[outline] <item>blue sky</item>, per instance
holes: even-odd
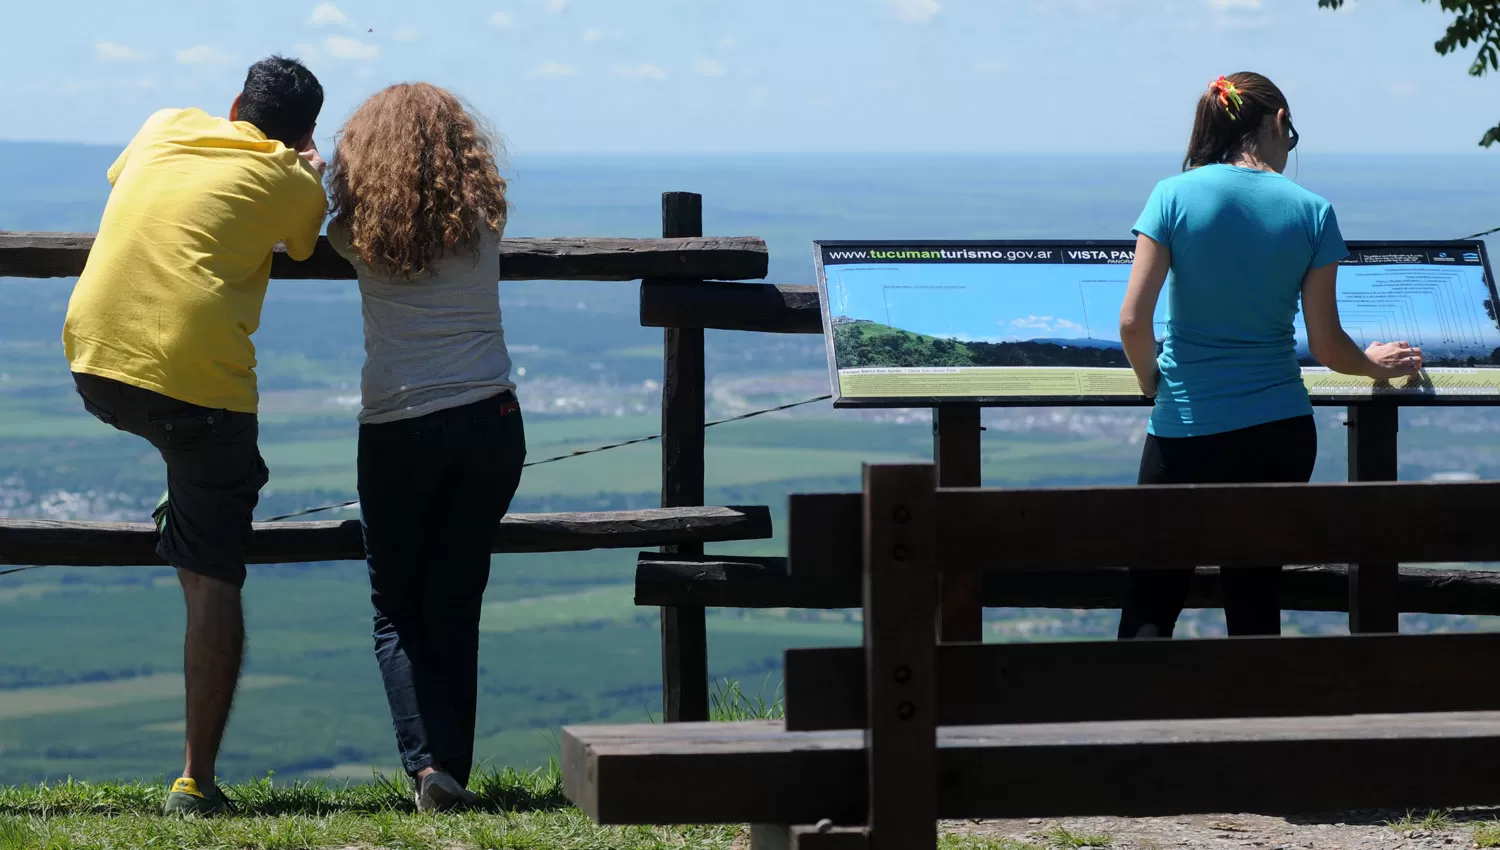
[[[1474,80],[1465,75],[1470,56],[1438,57],[1431,48],[1448,18],[1434,5],[1411,0],[1365,0],[1337,13],[1317,9],[1316,0],[459,0],[260,0],[234,3],[203,0],[18,0],[7,3],[0,39],[0,138],[121,143],[158,106],[194,105],[223,113],[251,60],[273,51],[298,55],[319,74],[329,95],[319,133],[322,146],[359,99],[394,81],[423,79],[458,90],[487,116],[516,154],[570,152],[881,151],[1175,151],[1184,144],[1194,98],[1215,75],[1248,68],[1272,75],[1288,92],[1307,149],[1341,152],[1473,151],[1479,135],[1500,116],[1500,79]]]
[[[923,334],[969,341],[997,341],[1045,338],[1119,340],[1118,319],[1130,265],[1069,265],[894,263],[882,266],[828,265],[830,310],[850,317],[880,322]],[[1164,315],[1164,297],[1157,313]]]

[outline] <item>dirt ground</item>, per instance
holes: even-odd
[[[1434,848],[1476,848],[1476,831],[1500,818],[1500,809],[1456,810],[1437,817],[1391,811],[1353,812],[1288,818],[1247,815],[1216,815],[1155,818],[1084,818],[1053,820],[946,822],[944,832],[1014,840],[1057,850],[1095,846],[1121,850],[1229,850],[1233,848],[1262,848],[1266,850],[1430,850]],[[1488,831],[1500,840],[1500,831],[1491,827]]]

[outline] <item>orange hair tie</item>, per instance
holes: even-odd
[[[1243,105],[1243,100],[1236,86],[1223,75],[1209,85],[1209,91],[1217,94],[1220,103],[1227,111],[1231,120],[1237,120],[1239,112]]]

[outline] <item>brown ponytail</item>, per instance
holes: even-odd
[[[1278,87],[1263,75],[1251,72],[1239,72],[1217,80],[1205,91],[1198,101],[1192,134],[1183,165],[1183,171],[1207,165],[1227,162],[1247,150],[1253,150],[1256,137],[1265,118],[1283,110],[1290,112],[1286,98]]]

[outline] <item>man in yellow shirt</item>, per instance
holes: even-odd
[[[146,438],[166,461],[168,490],[157,510],[158,553],[176,568],[185,597],[186,766],[167,797],[168,812],[215,814],[229,805],[214,782],[214,767],[240,672],[244,641],[241,594],[246,574],[243,546],[267,471],[258,449],[256,362],[251,336],[258,327],[274,249],[281,242],[292,259],[307,260],[316,246],[327,203],[321,180],[324,165],[311,138],[324,95],[317,79],[297,61],[274,56],[253,65],[225,120],[196,109],[168,109],[152,115],[107,173],[113,187],[87,264],[72,293],[62,338],[84,408],[108,425]]]

